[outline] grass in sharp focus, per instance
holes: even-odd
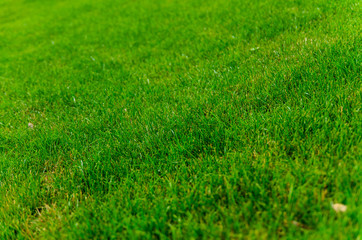
[[[360,236],[361,202],[360,198],[362,133],[361,110],[361,6],[358,0],[329,1],[321,0],[294,1],[252,0],[209,1],[187,0],[96,1],[2,0],[0,7],[0,237],[25,239],[152,238],[196,239],[226,238],[271,239],[275,238],[354,239]],[[345,213],[334,213],[330,203],[342,203],[349,207]]]

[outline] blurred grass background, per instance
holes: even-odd
[[[232,0],[228,1],[170,0],[65,1],[45,0],[1,0],[0,8],[0,237],[6,239],[118,239],[122,238],[189,239],[275,239],[356,239],[359,235],[361,212],[360,188],[361,176],[361,9],[359,1],[291,0]],[[342,203],[348,206],[347,213],[335,213],[330,203]]]

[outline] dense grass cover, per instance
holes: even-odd
[[[361,5],[359,0],[328,1],[324,0],[90,0],[0,0],[0,239],[79,239],[98,238],[107,239],[130,238],[178,239],[243,238],[251,239],[296,238],[311,239],[355,239],[360,236],[358,219],[362,219],[360,198],[362,134],[361,107]],[[334,202],[347,205],[347,212],[336,213],[331,206]]]

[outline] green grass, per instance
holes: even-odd
[[[362,8],[359,0],[327,1],[323,0],[88,0],[0,0],[0,239],[220,239],[359,239],[362,215],[361,203],[362,103],[361,85]],[[335,213],[330,203],[343,203],[349,208],[343,213]],[[302,224],[295,227],[293,220]]]

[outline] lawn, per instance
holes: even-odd
[[[361,198],[362,112],[361,52],[362,46],[362,8],[359,0],[105,0],[0,0],[0,239],[361,239],[362,202]],[[346,211],[334,211],[336,202],[348,206]]]

